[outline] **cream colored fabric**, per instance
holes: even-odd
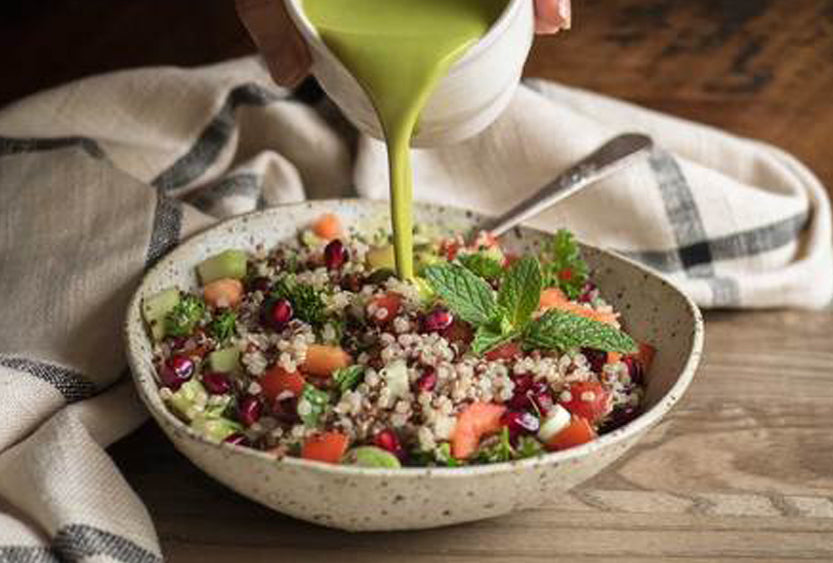
[[[291,94],[272,85],[258,61],[249,58],[198,69],[150,68],[95,77],[39,94],[0,110],[0,392],[0,561],[92,560],[158,561],[162,555],[148,513],[102,450],[145,419],[126,374],[120,327],[127,301],[146,267],[179,241],[222,217],[306,198],[386,195],[385,149],[376,141],[360,137],[312,87]],[[565,225],[587,239],[658,267],[705,307],[825,306],[833,292],[829,204],[818,181],[805,167],[778,149],[596,95],[546,82],[531,82],[520,88],[509,110],[487,132],[458,145],[414,152],[416,197],[495,213],[550,181],[562,169],[620,131],[650,132],[659,148],[649,159],[577,196],[533,222],[549,230]]]

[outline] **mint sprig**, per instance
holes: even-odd
[[[454,263],[435,264],[425,268],[424,275],[433,290],[459,318],[473,325],[476,330],[471,347],[474,354],[481,355],[503,344],[519,338],[525,349],[554,349],[562,352],[584,347],[627,353],[636,352],[636,344],[628,335],[612,326],[565,311],[551,309],[533,321],[532,317],[538,308],[542,289],[556,284],[569,295],[577,296],[587,277],[587,266],[581,258],[576,242],[568,231],[562,230],[555,237],[551,246],[552,258],[542,266],[536,257],[528,256],[519,260],[503,273],[497,295],[485,280],[467,267]],[[567,270],[571,276],[564,277]]]
[[[540,264],[536,258],[528,256],[516,261],[506,274],[500,287],[497,299],[498,305],[508,312],[508,319],[513,327],[520,328],[528,322],[533,312],[538,308],[542,289],[542,278]]]
[[[494,315],[497,306],[493,291],[487,282],[464,267],[456,264],[445,263],[428,266],[424,269],[423,274],[439,297],[463,320],[477,326],[488,323]]]
[[[618,352],[627,354],[636,352],[637,348],[635,341],[627,334],[611,326],[598,321],[553,308],[531,323],[525,332],[523,342],[526,347],[531,348],[555,349],[563,352],[585,347],[606,351]]]

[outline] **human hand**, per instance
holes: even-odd
[[[307,45],[286,11],[283,0],[235,0],[238,15],[260,51],[274,80],[280,85],[291,87],[296,85],[307,76],[312,61]],[[564,29],[569,29],[571,18],[571,0],[535,0],[535,24],[536,34],[552,34]]]

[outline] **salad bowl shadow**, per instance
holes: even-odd
[[[697,306],[668,281],[632,261],[590,246],[582,245],[583,253],[605,298],[621,313],[624,326],[636,340],[651,343],[658,351],[646,377],[647,385],[642,414],[629,423],[586,444],[566,450],[511,462],[461,467],[422,467],[387,469],[327,464],[289,457],[278,460],[268,453],[207,440],[183,423],[167,409],[161,398],[152,358],[152,344],[140,316],[142,299],[168,287],[197,288],[195,266],[206,258],[231,247],[252,251],[260,244],[268,248],[289,239],[324,212],[338,213],[346,227],[363,228],[381,224],[388,211],[387,202],[345,199],[308,202],[277,207],[227,220],[185,241],[149,270],[130,302],[124,328],[130,367],[141,399],[176,448],[209,475],[243,495],[280,512],[324,526],[353,531],[422,529],[478,520],[544,504],[554,493],[568,490],[598,473],[625,453],[672,408],[689,386],[699,362],[703,340],[703,321]],[[485,218],[472,212],[433,204],[415,204],[415,222],[434,224],[442,235],[467,231]],[[546,239],[546,232],[521,227],[503,237],[504,246],[512,251],[536,252]]]

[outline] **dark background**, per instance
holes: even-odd
[[[776,143],[799,156],[818,172],[824,182],[833,185],[833,82],[833,0],[574,0],[574,18],[572,31],[537,40],[526,73],[587,88]],[[196,65],[248,54],[255,50],[236,17],[232,0],[3,0],[0,4],[0,106],[38,90],[95,73],[144,65]]]

